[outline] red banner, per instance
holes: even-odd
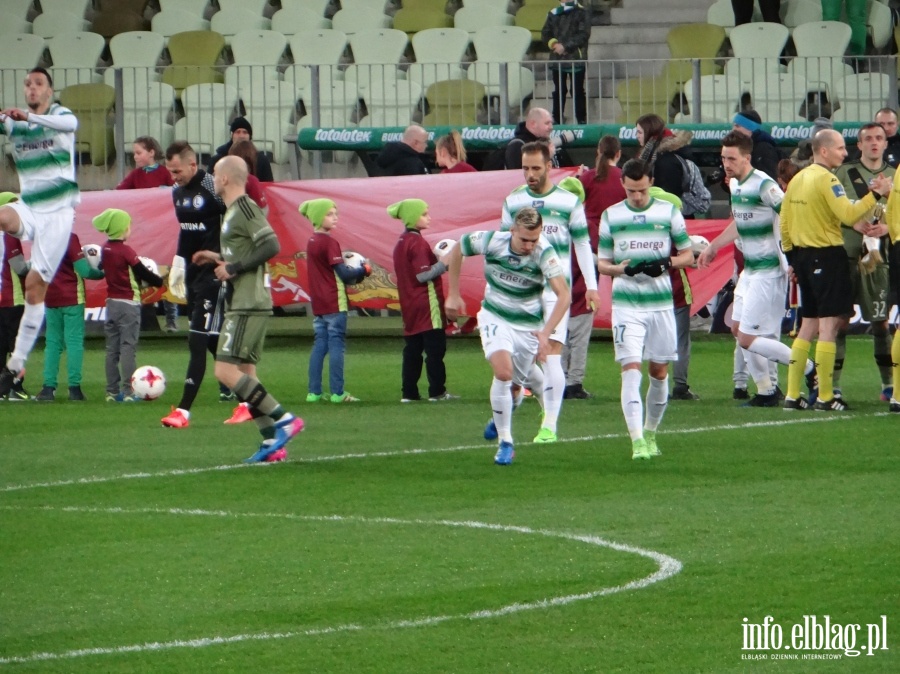
[[[429,203],[432,225],[423,235],[432,244],[444,238],[458,239],[464,232],[498,228],[503,198],[523,181],[519,171],[496,171],[492,172],[391,178],[367,178],[263,183],[270,209],[268,217],[281,242],[281,253],[270,262],[273,299],[277,306],[308,302],[305,246],[314,229],[298,211],[299,204],[307,199],[325,197],[337,202],[340,221],[333,234],[344,250],[353,250],[372,260],[376,272],[361,284],[347,288],[353,305],[371,309],[399,309],[397,290],[393,275],[392,251],[404,225],[386,214],[387,205],[406,198],[421,198]],[[128,211],[133,217],[132,233],[128,242],[139,255],[149,257],[161,264],[169,264],[175,252],[179,227],[175,217],[170,191],[166,189],[84,192],[76,214],[75,230],[82,243],[104,243],[104,237],[91,226],[92,218],[110,206]],[[730,248],[724,251],[709,270],[688,270],[694,297],[692,312],[696,312],[714,296],[733,274]],[[460,288],[470,316],[476,314],[485,285],[480,258],[465,260]],[[689,233],[714,238],[728,223],[720,220],[697,220],[688,222]],[[601,304],[595,326],[610,327],[610,279],[601,277]],[[102,306],[105,301],[105,282],[87,282],[87,306]],[[160,292],[149,289],[144,301],[156,301]],[[574,169],[561,169],[552,176],[558,181]]]

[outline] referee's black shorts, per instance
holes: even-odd
[[[851,315],[854,308],[848,257],[843,246],[833,246],[821,248],[795,248],[792,261],[800,290],[801,316],[807,318],[819,318]]]

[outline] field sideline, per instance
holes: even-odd
[[[260,376],[275,396],[306,420],[308,429],[290,444],[287,464],[249,467],[239,463],[257,444],[255,426],[223,426],[232,406],[218,403],[210,369],[187,430],[161,429],[159,420],[178,399],[187,353],[178,338],[144,339],[137,362],[162,367],[170,381],[163,401],[129,404],[103,403],[103,340],[88,340],[83,387],[88,403],[0,403],[0,441],[5,459],[0,485],[0,672],[748,672],[900,672],[896,635],[898,507],[897,419],[880,400],[870,337],[851,338],[842,388],[854,411],[837,414],[739,408],[731,398],[731,340],[713,336],[695,337],[690,383],[702,400],[671,403],[660,433],[661,458],[633,463],[618,400],[619,380],[609,341],[593,341],[585,387],[597,395],[591,401],[565,401],[556,445],[531,445],[540,420],[535,402],[529,400],[515,417],[516,460],[510,468],[492,465],[494,447],[482,439],[490,375],[476,338],[452,339],[447,356],[448,387],[460,401],[399,404],[400,338],[361,337],[354,320],[348,341],[347,389],[364,400],[356,405],[305,404],[309,333],[294,338],[279,329],[268,345]],[[789,643],[793,626],[824,617],[845,628],[834,648],[746,649],[746,620]],[[40,390],[41,347],[30,360],[27,387]],[[866,650],[884,624],[886,644]]]

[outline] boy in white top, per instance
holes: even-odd
[[[52,78],[44,68],[34,68],[25,76],[24,87],[27,109],[8,108],[0,111],[0,131],[10,138],[20,183],[21,199],[0,208],[0,230],[18,238],[32,241],[31,268],[25,279],[25,306],[12,356],[0,372],[0,399],[7,394],[24,368],[25,362],[33,347],[44,318],[44,296],[66,251],[74,220],[74,207],[81,201],[75,174],[75,132],[79,123],[71,111],[53,102]],[[3,244],[0,236],[0,259]]]
[[[501,218],[501,231],[509,230],[517,213],[524,207],[534,208],[541,214],[543,221],[543,235],[553,247],[562,265],[566,284],[571,287],[571,251],[574,243],[575,257],[587,284],[586,301],[595,312],[599,306],[596,279],[593,269],[594,263],[584,209],[576,195],[553,184],[549,175],[552,164],[551,150],[547,142],[526,143],[522,148],[522,168],[527,183],[512,192],[505,200]],[[562,365],[562,351],[567,338],[568,316],[567,311],[550,336],[549,352],[544,365],[543,408],[543,422],[534,442],[551,443],[557,440],[557,424],[565,389],[565,375]],[[543,294],[544,316],[550,317],[557,295],[548,287]],[[539,381],[539,373],[531,378]]]
[[[683,217],[673,204],[649,196],[651,167],[642,160],[632,158],[622,168],[622,181],[626,194],[625,200],[608,208],[601,217],[598,253],[598,272],[612,277],[612,321],[615,355],[622,368],[621,403],[632,444],[632,459],[647,459],[660,454],[656,439],[656,432],[667,407],[668,395],[668,363],[677,359],[676,336],[672,290],[668,269],[690,267],[694,260]],[[646,396],[646,420],[640,395],[641,365],[645,358],[649,363],[649,386]],[[679,253],[673,257],[668,256],[673,244]]]
[[[723,232],[699,255],[698,268],[707,268],[721,247],[739,239],[746,264],[738,280],[733,308],[733,332],[741,348],[745,350],[745,360],[759,392],[745,406],[775,407],[781,404],[776,390],[777,380],[773,382],[769,369],[769,361],[789,365],[791,348],[779,340],[787,290],[787,261],[780,248],[779,214],[784,193],[774,179],[751,166],[752,139],[742,134],[732,132],[723,137],[721,155],[730,188],[733,219]],[[811,389],[815,388],[814,363],[808,359],[806,366],[807,382]]]
[[[465,234],[448,255],[449,289],[445,305],[447,316],[452,321],[465,312],[465,306],[459,291],[459,279],[463,256],[483,255],[485,259],[485,275],[487,282],[481,309],[477,316],[484,353],[494,372],[490,393],[494,422],[499,438],[499,446],[494,460],[497,465],[508,465],[513,461],[514,449],[511,428],[513,405],[511,390],[513,383],[522,386],[537,359],[542,361],[550,350],[549,337],[568,310],[572,298],[565,278],[564,267],[550,242],[542,236],[542,219],[539,211],[526,206],[516,214],[512,228],[508,232],[480,231]],[[551,288],[557,300],[551,314],[545,316],[541,298],[545,285]]]

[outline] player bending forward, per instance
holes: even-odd
[[[505,232],[479,231],[465,234],[449,254],[449,291],[445,306],[448,318],[452,321],[465,312],[465,306],[458,289],[463,256],[483,255],[486,285],[482,307],[477,316],[484,354],[494,371],[490,397],[499,444],[494,460],[497,465],[510,465],[515,454],[510,422],[513,410],[512,383],[523,385],[536,360],[543,361],[549,350],[549,337],[568,310],[571,298],[561,261],[553,247],[542,235],[542,217],[533,207],[524,207],[517,212],[511,229]],[[553,310],[544,322],[541,297],[546,282],[558,298]]]
[[[656,439],[656,432],[666,410],[668,398],[668,363],[677,359],[677,350],[672,289],[668,269],[689,267],[694,262],[683,216],[670,202],[650,197],[650,166],[642,160],[632,158],[622,168],[622,181],[627,199],[608,208],[601,217],[598,256],[598,272],[612,277],[612,321],[615,356],[622,369],[621,403],[632,445],[632,459],[647,459],[660,454]],[[640,394],[642,359],[649,360],[649,386],[646,396],[646,419]],[[674,258],[669,256],[673,241],[678,253]]]
[[[216,353],[215,375],[220,382],[230,388],[242,402],[246,402],[263,438],[260,448],[245,461],[249,463],[284,460],[286,456],[285,444],[304,428],[303,420],[286,411],[267,391],[256,376],[256,364],[261,358],[268,319],[272,308],[271,295],[264,282],[265,262],[279,252],[280,248],[275,234],[259,207],[246,195],[247,168],[243,159],[229,155],[218,162],[214,183],[216,194],[221,197],[227,209],[221,227],[220,253],[203,249],[192,256],[193,264],[215,263],[215,275],[218,280],[227,283],[225,315]]]

